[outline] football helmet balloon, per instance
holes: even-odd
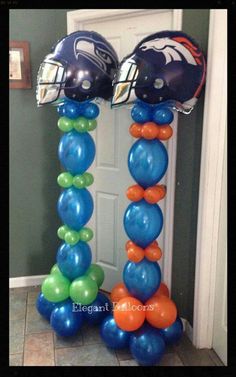
[[[193,108],[199,96],[205,80],[206,70],[206,63],[202,52],[194,40],[184,33],[177,31],[163,31],[151,35],[143,39],[135,48],[133,52],[124,58],[113,81],[114,90],[113,91],[112,106],[132,103],[138,99],[149,104],[158,104],[165,101],[169,101],[174,103],[176,109],[183,112],[187,112]]]
[[[37,87],[36,96],[38,106],[51,103],[57,104],[66,98],[81,102],[99,97],[108,100],[112,95],[112,81],[116,70],[118,66],[118,60],[116,52],[108,41],[98,33],[91,31],[76,31],[61,39],[52,47],[50,54],[46,56],[39,69],[37,81]]]

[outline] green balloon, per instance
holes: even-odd
[[[70,173],[66,172],[61,173],[58,177],[57,180],[57,181],[60,186],[64,188],[70,188],[68,187],[72,186],[73,182],[73,177]]]
[[[88,130],[88,120],[84,117],[80,117],[76,119],[75,119],[73,123],[73,125],[76,131],[81,132],[87,132]]]
[[[50,274],[58,274],[62,275],[62,274],[57,264],[54,264],[50,271]]]
[[[87,276],[90,276],[91,279],[95,281],[98,287],[99,288],[102,284],[104,280],[105,275],[103,270],[100,265],[95,264],[91,264],[89,268],[86,273]]]
[[[88,131],[94,131],[92,130],[96,129],[97,125],[97,123],[96,119],[91,119],[89,120],[88,121]]]
[[[73,120],[66,117],[60,117],[58,121],[58,127],[61,131],[66,132],[68,132],[72,130],[73,128]]]
[[[55,274],[48,275],[44,281],[43,282],[41,289],[44,296],[48,301],[55,302],[59,302],[64,300],[68,298],[69,297],[70,285],[71,284],[69,280],[62,275],[63,274],[53,273]]]
[[[93,233],[92,229],[86,227],[82,228],[79,232],[80,240],[85,242],[89,242],[93,237]]]
[[[68,231],[67,233],[66,231],[65,238],[64,237],[65,241],[65,242],[71,245],[74,245],[79,242],[80,238],[79,233],[75,231]]]
[[[57,234],[60,239],[64,240],[65,239],[65,235],[69,230],[70,232],[70,228],[66,225],[62,225],[64,226],[59,227],[57,231]]]
[[[94,301],[97,295],[98,291],[98,287],[95,281],[90,278],[92,277],[88,276],[85,275],[76,279],[71,283],[70,290],[70,296],[73,301],[78,304],[87,305],[88,305]]]
[[[83,174],[85,181],[85,185],[87,186],[91,186],[89,185],[93,184],[94,180],[94,178],[92,174],[87,172]]]
[[[76,188],[80,189],[85,187],[86,185],[84,175],[77,175],[75,176],[74,176],[73,180],[73,184]]]

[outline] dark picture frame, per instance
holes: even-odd
[[[31,68],[29,50],[29,42],[25,41],[19,41],[11,40],[9,46],[9,85],[10,89],[28,89],[32,88],[31,77]]]

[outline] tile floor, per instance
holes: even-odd
[[[84,325],[80,334],[73,338],[65,339],[58,337],[52,330],[49,323],[40,316],[35,307],[35,303],[40,287],[35,287],[10,289],[10,366],[111,366],[134,366],[138,365],[131,355],[128,350],[113,351],[108,349],[102,341],[99,335],[99,327],[89,327]],[[159,365],[162,366],[219,366],[223,365],[213,350],[196,350],[185,334],[180,343],[176,346],[168,348]]]

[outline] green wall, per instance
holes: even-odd
[[[32,89],[10,89],[10,96],[10,277],[43,274],[47,273],[49,269],[55,262],[55,253],[59,243],[55,233],[60,223],[56,213],[56,206],[59,189],[56,183],[56,178],[60,168],[57,156],[57,146],[59,138],[59,131],[56,126],[58,117],[55,109],[48,107],[37,108],[35,97],[35,90],[37,73],[39,66],[45,55],[49,53],[50,49],[54,42],[66,34],[66,10],[28,9],[10,10],[10,40],[24,40],[29,41],[33,85]]]
[[[203,92],[193,112],[189,115],[179,115],[178,129],[177,154],[176,183],[175,206],[174,232],[173,253],[172,284],[172,297],[176,303],[179,311],[179,314],[193,324],[194,285],[195,267],[197,216],[199,181],[202,129],[204,98]],[[207,50],[208,38],[209,10],[202,9],[196,10],[184,10],[183,17],[183,31],[190,34],[199,44],[206,55]]]

